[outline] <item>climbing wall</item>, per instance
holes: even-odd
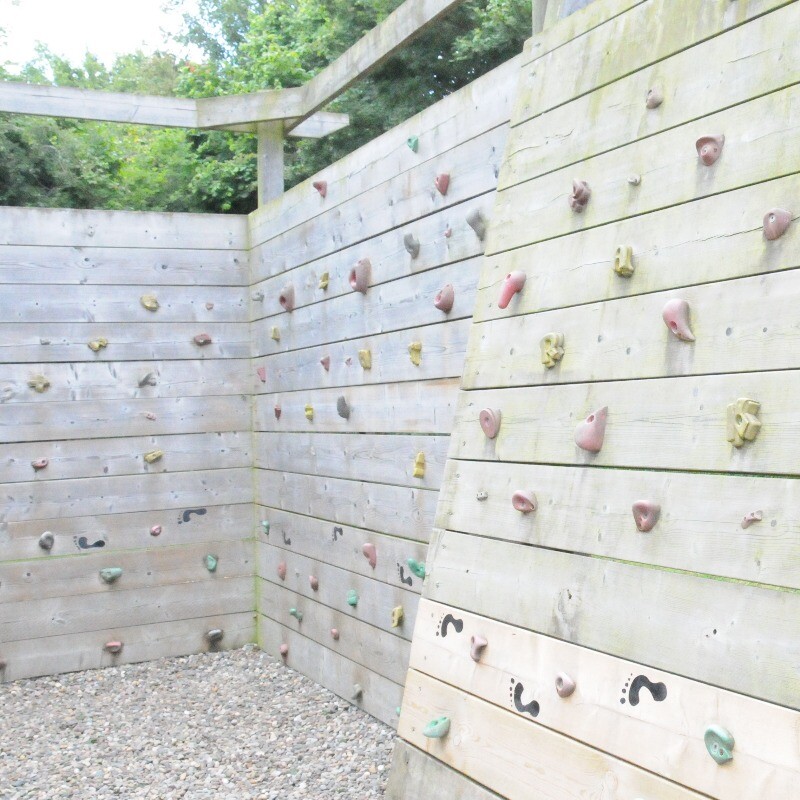
[[[246,218],[238,217],[0,208],[0,325],[3,366],[0,370],[0,458],[3,497],[0,506],[0,655],[6,680],[239,645],[254,637],[250,389]]]
[[[628,800],[651,798],[795,799],[800,768],[800,468],[797,455],[800,436],[800,88],[800,4],[769,0],[597,1],[528,42],[487,241],[465,367],[413,641],[389,797]]]
[[[396,724],[422,581],[421,572],[433,523],[465,352],[485,233],[506,140],[518,63],[515,59],[377,139],[250,216],[255,398],[254,413],[257,514],[261,525],[257,555],[260,644],[271,654],[283,653],[286,663],[391,724]]]

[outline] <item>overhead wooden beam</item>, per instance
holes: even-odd
[[[197,99],[197,126],[201,128],[213,128],[248,123],[266,122],[276,120],[283,120],[300,116],[305,110],[303,99],[303,87],[277,90],[268,90],[251,93]]]
[[[289,136],[299,138],[322,138],[349,125],[349,114],[326,112],[318,112],[300,123],[298,118],[290,118],[284,121],[285,126],[298,124],[291,132],[285,132]],[[254,122],[231,125],[217,126],[213,129],[245,133],[257,133],[259,122]]]

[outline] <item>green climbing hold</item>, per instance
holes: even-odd
[[[708,752],[717,764],[723,765],[729,762],[733,759],[733,750],[735,742],[733,736],[723,726],[711,725],[706,730],[704,734],[704,742]]]
[[[410,136],[407,140],[407,145],[415,154],[418,150],[419,142],[419,138],[416,136]]]
[[[218,558],[215,556],[210,554],[205,557],[205,561],[206,567],[209,572],[215,572],[217,568],[218,562]]]
[[[262,520],[261,523],[263,530],[263,531],[265,535],[269,535],[270,531],[270,522],[267,520]]]
[[[354,589],[349,589],[347,596],[347,603],[352,607],[356,607],[359,599],[358,592]]]
[[[422,579],[426,578],[426,568],[424,562],[420,562],[410,557],[407,561],[407,565],[413,574]]]
[[[99,574],[103,581],[110,584],[115,582],[121,576],[123,572],[122,568],[116,567],[108,568],[101,569]]]
[[[423,730],[423,735],[428,738],[442,738],[446,736],[450,728],[450,719],[445,716],[433,720],[427,724]]]
[[[289,611],[289,614],[294,617],[300,622],[302,621],[303,617],[303,613],[296,608],[292,607]]]

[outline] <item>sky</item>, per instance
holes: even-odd
[[[109,67],[116,56],[142,49],[147,52],[165,48],[166,40],[162,29],[175,34],[181,28],[181,10],[194,11],[197,0],[184,0],[183,9],[166,13],[162,11],[163,0],[0,0],[0,29],[4,29],[5,37],[0,40],[0,63],[12,62],[12,69],[23,64],[35,56],[36,41],[45,43],[53,52],[79,65],[88,49]],[[174,43],[168,48],[179,55],[184,55],[184,48]]]

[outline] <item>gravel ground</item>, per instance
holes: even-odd
[[[169,800],[175,798],[229,800],[322,800],[347,798],[366,800],[383,797],[394,740],[393,730],[249,645],[242,649],[16,682],[0,686],[0,798],[6,800],[69,798],[84,800],[107,798]]]

